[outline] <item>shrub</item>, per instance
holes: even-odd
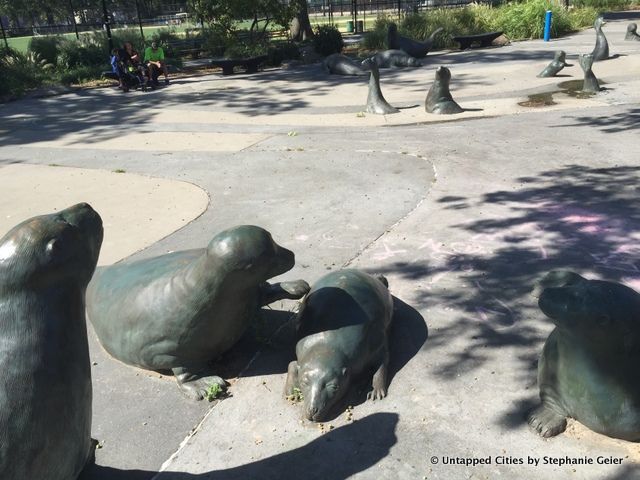
[[[282,42],[282,43],[270,45],[267,54],[268,55],[267,64],[273,66],[279,66],[284,60],[300,58],[300,52],[298,46],[292,42]]]
[[[379,15],[376,19],[373,29],[365,33],[363,41],[363,46],[367,49],[374,50],[387,48],[386,47],[388,26],[392,23],[395,23],[393,19],[384,15]]]
[[[0,97],[13,96],[21,95],[27,90],[40,86],[45,78],[46,60],[39,60],[36,54],[27,55],[14,50],[5,48],[0,50],[0,79]]]
[[[572,30],[577,30],[582,29],[586,27],[593,26],[595,19],[599,16],[599,12],[596,8],[590,7],[584,7],[586,8],[574,9],[569,10],[569,18]]]
[[[572,0],[572,5],[579,8],[582,7],[587,7],[596,9],[601,10],[608,10],[623,9],[630,6],[634,4],[634,0]]]
[[[38,37],[32,37],[29,43],[28,51],[32,52],[49,64],[57,64],[57,59],[59,52],[59,45],[63,37],[57,36],[42,36]]]
[[[102,39],[99,34],[90,36],[83,36],[80,41],[67,39],[63,39],[59,44],[58,67],[62,69],[69,70],[85,66],[104,66],[109,64],[109,57],[106,36]]]
[[[247,58],[266,54],[268,49],[267,45],[264,43],[253,43],[239,41],[229,46],[225,49],[224,56],[226,58]]]
[[[510,3],[496,9],[497,16],[496,21],[499,29],[504,31],[507,36],[512,39],[521,39],[542,38],[544,31],[544,22],[546,11],[551,10],[553,14],[551,29],[552,36],[556,37],[565,33],[572,31],[572,27],[567,10],[558,1],[540,0],[527,0],[526,2],[518,3]]]
[[[101,74],[104,69],[102,66],[88,66],[84,65],[82,66],[77,66],[60,72],[59,77],[59,82],[65,85],[74,84],[81,84],[100,78]]]
[[[313,45],[316,52],[324,56],[330,55],[334,53],[340,53],[345,45],[341,34],[336,27],[329,25],[321,25],[316,27],[313,39]]]

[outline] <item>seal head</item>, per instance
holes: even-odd
[[[7,479],[47,478],[53,480],[75,479],[92,456],[91,425],[91,374],[85,318],[85,290],[96,265],[103,236],[102,222],[98,214],[87,204],[79,204],[58,213],[31,218],[13,228],[0,241],[0,369],[4,376],[0,393],[0,478]]]

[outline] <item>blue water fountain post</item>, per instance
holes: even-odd
[[[551,32],[552,12],[551,10],[547,10],[546,13],[545,19],[544,34],[544,41],[548,42],[550,39]]]

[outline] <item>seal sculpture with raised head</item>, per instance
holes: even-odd
[[[590,54],[579,54],[579,63],[584,73],[584,78],[582,91],[595,93],[600,91],[600,86],[598,81],[595,75],[592,70],[593,60],[593,56]]]
[[[309,289],[308,283],[301,280],[270,285],[265,281],[294,267],[294,253],[276,244],[268,231],[256,226],[244,225],[225,230],[214,237],[206,248],[182,251],[142,260],[99,268],[89,286],[87,293],[87,312],[102,345],[113,357],[127,364],[150,370],[172,370],[183,393],[194,399],[203,399],[211,384],[226,385],[223,379],[211,373],[208,364],[232,347],[240,338],[263,306],[278,300],[301,298]]]
[[[102,219],[88,204],[79,204],[53,214],[38,216],[20,223],[0,239],[0,368],[2,375],[0,386],[0,478],[7,480],[43,479],[52,480],[71,480],[77,478],[87,463],[93,461],[93,445],[91,437],[92,399],[91,373],[85,314],[85,291],[96,266],[103,236]]]
[[[541,78],[552,77],[554,76],[567,66],[573,66],[573,65],[566,63],[566,53],[561,50],[554,53],[554,58],[537,77]]]
[[[633,40],[640,41],[640,36],[637,32],[637,24],[635,23],[630,23],[627,27],[627,31],[625,36],[625,40],[630,41],[628,40]]]
[[[464,111],[453,99],[449,88],[451,76],[450,70],[446,67],[440,66],[435,73],[435,80],[428,92],[425,103],[425,109],[428,113],[439,114],[456,114]]]
[[[609,47],[607,39],[602,30],[602,26],[605,24],[603,16],[599,16],[594,23],[594,28],[596,32],[596,44],[592,52],[593,60],[598,61],[605,60],[609,58]]]
[[[541,310],[555,325],[544,346],[538,365],[538,383],[542,405],[529,414],[529,423],[542,437],[552,437],[564,431],[567,425],[566,418],[571,417],[596,432],[612,437],[632,441],[640,441],[640,319],[640,295],[629,287],[613,282],[587,279],[573,272],[555,271],[544,277],[538,303]]]
[[[428,38],[423,41],[417,41],[401,35],[397,32],[397,26],[394,22],[388,25],[387,40],[387,45],[390,50],[401,50],[415,58],[424,58],[433,47],[435,42],[435,36],[445,29],[441,28],[436,29]]]
[[[369,71],[360,64],[342,54],[335,53],[326,57],[323,62],[323,66],[326,72],[330,74],[357,76],[369,75]]]
[[[357,378],[374,371],[372,382],[373,389],[368,393],[368,398],[373,400],[385,398],[387,391],[387,370],[389,361],[388,334],[393,312],[393,301],[385,277],[375,277],[355,269],[345,269],[327,274],[315,283],[304,301],[296,318],[299,341],[296,346],[296,360],[289,364],[285,395],[292,395],[295,389],[299,389],[303,397],[305,418],[314,421],[322,421],[345,395]]]
[[[418,67],[423,64],[417,59],[411,56],[402,50],[397,49],[393,49],[376,53],[373,58],[379,68],[409,67]]]
[[[367,99],[366,112],[376,114],[380,114],[384,115],[388,114],[399,113],[398,109],[392,106],[387,102],[382,93],[380,87],[380,76],[378,67],[373,57],[363,61],[363,65],[371,71],[369,83],[368,97]]]

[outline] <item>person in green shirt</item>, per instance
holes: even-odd
[[[148,70],[148,76],[153,85],[158,85],[158,78],[161,69],[164,72],[165,84],[169,84],[167,67],[165,61],[165,57],[163,49],[154,41],[151,45],[152,46],[145,49],[144,62]]]

